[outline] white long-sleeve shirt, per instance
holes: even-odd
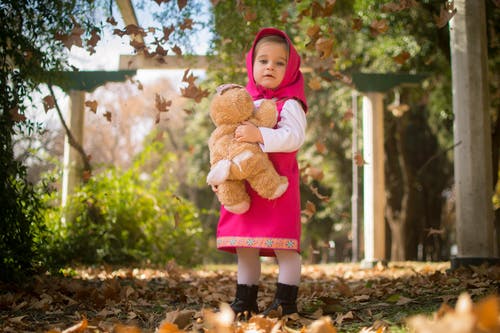
[[[260,144],[261,148],[264,152],[290,152],[298,150],[301,147],[305,140],[305,134],[307,123],[305,113],[301,105],[297,100],[289,99],[283,105],[281,113],[281,117],[275,129],[264,127],[259,127],[263,140],[263,144]],[[255,106],[258,107],[263,100],[262,99],[254,102]]]

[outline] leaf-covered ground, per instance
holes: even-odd
[[[24,285],[0,284],[0,332],[176,332],[180,330],[190,332],[278,332],[407,332],[408,317],[413,328],[442,325],[446,317],[455,324],[466,317],[464,313],[471,314],[472,320],[459,326],[474,325],[462,332],[475,332],[478,325],[490,329],[476,332],[500,332],[499,302],[497,297],[500,289],[500,267],[475,267],[471,270],[458,270],[450,272],[448,263],[423,263],[401,262],[364,270],[355,264],[304,265],[298,300],[300,315],[284,319],[255,317],[251,322],[227,322],[229,314],[221,303],[230,303],[235,292],[236,275],[235,266],[204,267],[190,270],[181,268],[172,263],[160,269],[146,268],[91,268],[73,269],[71,276],[38,276]],[[277,267],[273,264],[264,264],[259,294],[259,305],[262,310],[273,298]],[[446,328],[450,333],[455,330]]]

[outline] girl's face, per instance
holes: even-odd
[[[288,53],[285,45],[275,42],[265,41],[258,45],[255,51],[256,51],[253,68],[253,74],[256,84],[269,89],[274,89],[278,87],[285,75],[288,57]]]

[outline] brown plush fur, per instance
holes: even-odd
[[[287,178],[278,174],[268,157],[261,149],[257,143],[249,143],[237,142],[234,137],[235,128],[247,119],[257,126],[273,127],[277,121],[277,113],[275,103],[270,100],[263,101],[259,108],[255,109],[251,97],[244,87],[236,85],[226,85],[221,88],[219,93],[214,96],[210,106],[210,116],[216,127],[210,136],[209,143],[211,170],[206,180],[209,184],[218,186],[217,195],[220,202],[228,210],[238,214],[246,212],[250,205],[250,198],[246,192],[245,181],[262,197],[270,199],[275,199],[284,193],[288,185]],[[211,177],[216,173],[216,168],[221,166],[221,160],[229,165],[227,177],[223,179]]]

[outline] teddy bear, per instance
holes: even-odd
[[[264,100],[256,109],[250,95],[243,86],[234,84],[226,84],[218,87],[210,105],[210,116],[216,127],[211,134],[208,143],[210,154],[210,162],[211,168],[207,176],[207,184],[217,186],[216,192],[219,202],[224,206],[226,210],[236,214],[243,214],[250,208],[250,198],[246,189],[246,183],[262,197],[271,200],[280,197],[288,187],[288,181],[287,177],[279,175],[267,155],[262,150],[258,143],[238,142],[235,138],[235,129],[244,121],[249,121],[259,127],[274,127],[277,121],[277,112],[275,102],[271,100]]]

